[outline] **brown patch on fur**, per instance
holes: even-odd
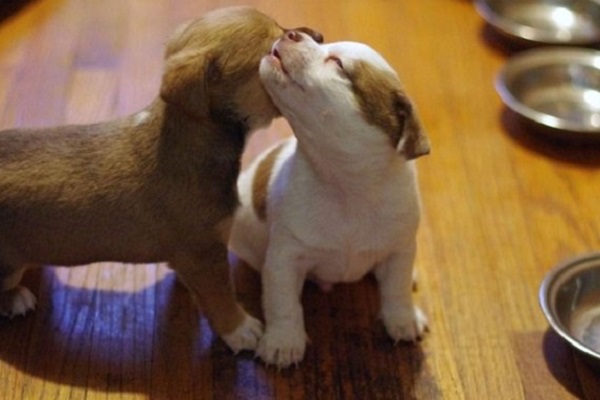
[[[355,95],[364,117],[367,122],[380,128],[388,135],[393,146],[397,147],[403,142],[402,151],[409,160],[429,153],[430,149],[429,142],[422,130],[414,111],[412,104],[403,91],[397,77],[391,72],[379,69],[364,61],[357,61],[348,75],[353,85]]]
[[[317,43],[321,44],[324,42],[324,38],[322,34],[313,30],[313,29],[305,27],[301,27],[299,28],[292,29],[290,30],[286,30],[285,34],[286,33],[293,30],[301,32],[306,34],[312,37],[312,39],[316,41]]]
[[[269,152],[259,163],[255,172],[254,179],[252,183],[252,201],[256,214],[261,221],[265,221],[267,216],[267,206],[268,186],[275,162],[279,154],[283,148],[283,144],[280,144]]]

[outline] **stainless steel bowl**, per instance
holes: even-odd
[[[539,294],[540,303],[543,311],[552,328],[578,351],[583,355],[585,359],[595,367],[600,367],[600,252],[584,255],[568,261],[561,264],[548,273],[542,283]]]
[[[582,48],[551,47],[535,49],[520,53],[510,59],[497,75],[496,88],[506,106],[518,114],[540,126],[549,128],[548,133],[570,138],[600,140],[600,51]]]
[[[476,0],[475,4],[478,11],[485,20],[502,34],[528,42],[552,44],[571,44],[586,45],[600,42],[600,2],[596,0]]]

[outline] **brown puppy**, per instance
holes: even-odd
[[[262,329],[260,322],[249,316],[235,301],[228,270],[227,245],[233,213],[238,204],[236,184],[244,143],[249,132],[266,125],[279,114],[260,83],[258,69],[260,60],[286,31],[269,17],[251,8],[237,7],[214,11],[178,30],[167,45],[165,70],[159,97],[141,112],[121,119],[99,124],[36,129],[17,129],[0,132],[0,313],[6,316],[22,314],[35,306],[35,297],[18,283],[27,267],[45,264],[72,266],[101,261],[118,261],[132,263],[167,261],[194,296],[215,330],[234,351],[255,348]],[[321,40],[320,35],[306,28],[299,28]]]

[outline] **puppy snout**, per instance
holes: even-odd
[[[294,42],[301,42],[303,39],[303,37],[301,33],[297,31],[293,30],[289,31],[288,31],[285,36],[288,40],[290,40]]]

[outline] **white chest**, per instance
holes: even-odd
[[[298,227],[297,237],[301,239],[304,248],[303,252],[309,261],[307,265],[311,277],[320,281],[330,283],[353,282],[361,279],[377,265],[399,250],[405,238],[414,237],[416,226],[413,221],[403,221],[397,213],[383,215],[377,212],[358,214],[350,216],[329,209],[326,214],[314,215],[313,223]]]
[[[363,179],[350,190],[344,191],[315,180],[310,176],[297,170],[289,180],[280,180],[287,190],[281,192],[281,200],[273,222],[278,227],[272,233],[293,239],[294,247],[298,246],[303,259],[303,263],[309,277],[327,283],[350,282],[360,280],[376,266],[396,252],[408,241],[413,241],[416,233],[419,217],[419,202],[412,169],[403,168],[390,175],[388,179],[379,179],[376,184],[370,179]]]
[[[380,262],[387,256],[387,252],[379,251],[350,251],[323,250],[313,253],[315,257],[310,260],[314,263],[308,274],[309,278],[317,280],[321,282],[333,284],[334,283],[354,282],[361,279],[372,270]]]

